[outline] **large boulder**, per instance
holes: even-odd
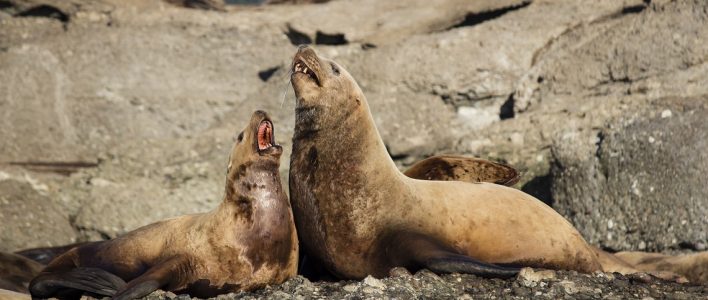
[[[559,135],[553,146],[554,162],[552,166],[554,208],[567,217],[590,243],[617,250],[635,250],[664,251],[681,248],[704,250],[707,241],[708,215],[708,186],[705,179],[708,169],[708,133],[708,97],[704,97],[674,100],[665,98],[653,109],[643,110],[641,114],[622,117],[600,132],[569,132]]]
[[[48,190],[47,186],[38,182],[32,177],[28,175],[18,178],[7,173],[0,171],[0,219],[2,223],[0,238],[0,251],[7,252],[15,251],[24,248],[33,247],[56,246],[76,242],[77,235],[70,223],[67,211],[57,199],[53,199],[47,196]]]

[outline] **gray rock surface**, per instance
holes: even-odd
[[[708,152],[699,150],[708,148],[708,96],[678,101],[665,98],[660,109],[643,111],[635,116],[624,116],[596,135],[569,133],[559,136],[553,147],[554,161],[552,172],[554,179],[553,189],[554,207],[573,222],[589,242],[613,249],[625,249],[651,251],[659,251],[684,247],[696,250],[698,245],[705,245],[708,241],[705,230],[708,226],[708,188],[705,184],[704,174],[708,173]]]
[[[0,172],[0,220],[2,220],[2,235],[0,235],[0,251],[7,252],[23,247],[38,247],[54,245],[74,241],[76,235],[69,221],[66,211],[61,204],[47,196],[48,187],[40,183],[35,179],[29,176],[19,179],[11,177],[8,173]]]

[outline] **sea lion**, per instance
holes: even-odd
[[[514,168],[507,165],[478,158],[460,156],[456,155],[440,155],[433,156],[417,162],[405,171],[404,175],[412,178],[424,180],[444,180],[474,182],[489,182],[508,186],[512,186],[518,182],[520,178],[519,172]]]
[[[77,290],[124,299],[139,298],[159,288],[200,297],[212,297],[218,294],[242,290],[250,290],[282,282],[296,274],[298,254],[297,235],[289,202],[282,188],[278,171],[282,148],[275,143],[272,122],[266,113],[256,110],[245,130],[240,133],[230,155],[223,200],[219,207],[208,213],[188,215],[157,222],[135,230],[112,240],[76,247],[53,260],[29,285],[32,296],[42,298],[67,295]]]
[[[526,266],[591,272],[602,269],[594,251],[569,222],[544,203],[521,191],[498,184],[451,181],[429,181],[410,178],[399,172],[388,154],[371,115],[366,98],[355,81],[347,71],[335,62],[319,57],[312,48],[304,46],[299,48],[293,60],[291,80],[296,96],[296,117],[289,179],[291,199],[303,249],[324,264],[325,268],[340,278],[360,279],[368,275],[385,276],[391,267],[402,266],[410,269],[427,268],[437,273],[458,272],[497,277],[514,276],[520,269],[501,265]]]
[[[569,222],[546,204],[519,190],[492,183],[475,183],[450,180],[451,176],[442,176],[446,181],[414,179],[399,172],[388,154],[371,115],[366,99],[356,82],[347,71],[335,62],[318,56],[312,48],[301,45],[293,59],[291,80],[296,96],[296,117],[289,177],[291,201],[303,249],[311,259],[317,260],[331,273],[341,278],[359,279],[368,275],[385,276],[392,267],[402,266],[411,269],[427,268],[438,273],[457,272],[496,277],[514,276],[521,266],[573,270],[584,272],[604,271],[626,273],[640,272],[634,266],[609,253],[589,245]],[[657,275],[673,279],[675,274],[671,272]]]
[[[23,256],[11,253],[0,252],[0,289],[23,293],[27,293],[28,291],[27,287],[29,283],[45,266]]]
[[[658,271],[669,272],[684,276],[691,282],[704,284],[708,283],[708,252],[704,251],[700,252],[674,256],[657,253],[651,253],[635,251],[616,252],[614,256],[630,264],[636,269],[646,272],[654,272]]]

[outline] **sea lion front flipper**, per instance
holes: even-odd
[[[188,259],[184,256],[178,256],[169,259],[163,262],[153,266],[144,273],[129,282],[113,296],[113,300],[125,300],[141,298],[160,288],[167,286],[179,285],[184,278],[185,273],[189,268],[187,267]]]
[[[382,239],[386,259],[394,266],[401,266],[417,268],[426,268],[436,273],[461,273],[472,274],[483,277],[488,277],[503,278],[512,277],[518,274],[521,269],[512,267],[505,267],[483,262],[468,256],[463,255],[441,242],[429,236],[417,233],[407,232],[397,232],[388,235]]]
[[[80,267],[64,271],[39,274],[30,284],[30,291],[33,297],[42,298],[48,298],[74,291],[90,292],[91,293],[104,296],[111,296],[126,284],[121,278],[107,271],[97,268]]]
[[[513,167],[507,165],[478,158],[450,155],[439,155],[430,157],[418,162],[403,173],[410,178],[425,180],[477,182],[486,182],[509,186],[516,184],[520,178],[519,172]]]

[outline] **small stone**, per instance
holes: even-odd
[[[381,281],[369,275],[364,279],[363,283],[372,287],[378,288],[379,289],[385,289],[386,287],[386,285]]]
[[[527,287],[535,287],[537,282],[544,280],[552,279],[556,278],[556,273],[552,270],[545,270],[535,271],[531,268],[522,268],[517,277],[521,282],[521,284]]]
[[[672,116],[672,111],[668,109],[667,109],[661,112],[661,118],[668,118]]]
[[[648,137],[648,141],[649,143],[653,143],[655,142],[655,138],[650,136]]]
[[[178,296],[177,295],[170,291],[166,291],[168,292],[165,292],[164,297],[170,299],[174,299]]]
[[[595,275],[596,277],[605,279],[610,281],[615,279],[615,276],[611,273],[607,273],[599,271],[595,273]]]
[[[646,249],[646,243],[644,241],[640,241],[640,243],[638,245],[638,249],[642,250]]]
[[[343,287],[343,291],[344,290],[347,292],[352,293],[356,291],[357,289],[357,288],[356,284],[348,284]]]
[[[576,293],[579,291],[578,290],[575,283],[570,281],[566,281],[564,280],[559,283],[563,289],[563,291],[567,294],[571,295]]]
[[[400,267],[394,267],[396,268],[392,268],[389,272],[389,276],[392,277],[408,278],[413,276],[412,275],[406,268]]]
[[[275,291],[268,297],[271,299],[293,299],[293,296],[289,294],[282,291]]]

